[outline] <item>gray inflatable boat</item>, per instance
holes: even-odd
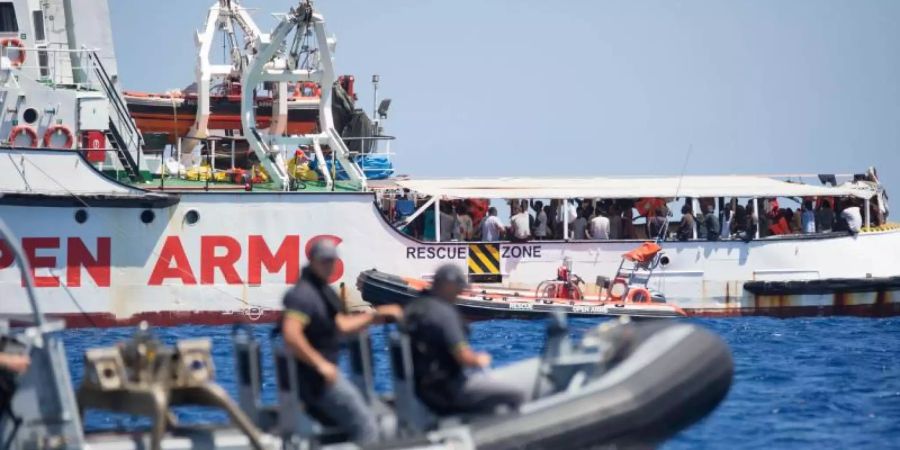
[[[442,447],[492,449],[525,448],[592,448],[603,445],[654,446],[712,412],[727,394],[733,376],[733,363],[729,350],[720,338],[702,328],[687,322],[631,322],[627,319],[607,322],[586,333],[580,341],[572,341],[562,314],[551,316],[543,355],[491,371],[493,377],[518,386],[531,396],[519,410],[490,415],[437,417],[417,396],[414,387],[409,339],[399,326],[390,334],[389,345],[394,394],[387,399],[374,392],[371,374],[372,364],[369,339],[364,335],[351,349],[352,378],[378,414],[387,440],[378,448],[404,448],[425,445]],[[329,433],[306,415],[284,414],[289,411],[303,411],[296,390],[294,362],[277,344],[274,352],[279,403],[275,408],[261,408],[259,400],[260,373],[258,345],[245,332],[235,337],[242,407],[272,433],[300,435],[323,444],[340,442],[340,436]]]

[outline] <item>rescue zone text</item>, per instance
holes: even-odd
[[[426,245],[406,248],[406,259],[433,260],[442,260],[465,259],[468,257],[468,243],[460,243],[455,245]],[[527,244],[500,244],[501,258],[511,258],[515,259],[526,258],[541,258],[541,245]]]

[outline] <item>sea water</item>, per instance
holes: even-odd
[[[719,334],[731,346],[736,366],[735,378],[731,391],[717,409],[705,419],[680,433],[664,445],[664,449],[727,448],[900,448],[900,319],[836,318],[783,319],[763,318],[731,318],[727,319],[688,319]],[[475,348],[492,353],[496,366],[537,355],[543,346],[545,322],[539,321],[497,320],[472,324],[472,343]],[[155,329],[158,336],[169,345],[180,339],[206,336],[213,340],[217,381],[235,395],[234,361],[230,338],[232,327],[185,326]],[[127,338],[133,330],[126,328],[65,331],[65,338],[70,367],[77,387],[83,370],[82,354],[86,348],[113,344]],[[91,411],[86,418],[86,427],[96,430],[147,425],[145,420],[125,416]],[[265,372],[264,399],[275,401],[268,341],[272,325],[252,326],[253,333],[263,342]],[[218,411],[202,408],[181,408],[176,411],[181,422],[225,422],[225,415]],[[390,389],[389,363],[382,349],[375,354],[376,387],[380,390]],[[574,335],[596,326],[597,320],[577,319],[569,323]],[[385,349],[385,334],[380,326],[373,329],[373,348]]]

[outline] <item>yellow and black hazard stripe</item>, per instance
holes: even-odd
[[[469,277],[471,281],[486,282],[497,282],[501,281],[500,249],[499,244],[489,243],[478,243],[468,245],[467,265]]]

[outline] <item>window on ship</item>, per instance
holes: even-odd
[[[19,30],[16,18],[14,5],[10,2],[2,2],[0,5],[0,33],[11,33],[18,32]]]
[[[45,33],[43,15],[43,11],[37,10],[32,12],[33,18],[34,27],[35,35],[35,40],[40,42],[45,40]]]

